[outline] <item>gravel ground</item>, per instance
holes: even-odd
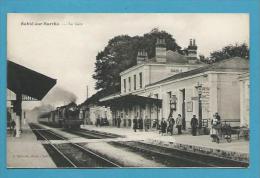
[[[83,145],[86,147],[91,150],[103,155],[109,159],[112,160],[116,160],[119,164],[124,166],[125,167],[165,167],[165,165],[161,164],[145,158],[135,153],[127,151],[127,149],[123,149],[117,148],[107,143],[101,142],[97,143],[90,143]]]

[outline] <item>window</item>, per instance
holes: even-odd
[[[128,78],[129,87],[129,91],[131,91],[131,77]]]
[[[167,92],[168,96],[169,105],[170,103],[171,105],[171,101],[172,93],[171,92]]]
[[[126,92],[126,79],[124,79],[124,84],[123,82],[124,86],[124,92]]]
[[[136,75],[134,75],[134,90],[136,90]]]
[[[142,82],[143,84],[142,79],[142,72],[140,72],[139,75],[140,81],[139,79],[140,84],[140,88],[142,88]]]

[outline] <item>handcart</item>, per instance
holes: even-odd
[[[221,140],[226,139],[226,140],[229,144],[232,140],[231,137],[232,129],[230,125],[231,124],[219,124],[215,126],[212,126],[211,133],[212,142],[214,142],[219,143],[220,141]]]
[[[230,125],[231,124],[225,124],[227,123],[223,124],[221,128],[222,136],[223,138],[227,140],[228,144],[229,143],[233,140],[231,140],[232,129]]]

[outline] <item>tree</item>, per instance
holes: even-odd
[[[93,76],[94,79],[96,79],[96,89],[109,90],[115,90],[115,91],[120,89],[120,72],[121,72],[135,65],[136,65],[136,59],[138,50],[146,50],[149,58],[155,57],[155,46],[157,38],[164,38],[166,43],[166,48],[169,50],[177,51],[181,54],[181,47],[177,45],[175,40],[172,35],[164,31],[160,31],[155,28],[151,32],[147,33],[142,36],[137,36],[131,37],[127,35],[123,35],[117,36],[109,40],[108,44],[103,51],[99,52],[96,57],[95,68],[95,73]]]
[[[96,83],[96,89],[114,89],[119,87],[120,85],[120,78],[119,73],[124,70],[124,69],[134,65],[134,60],[133,45],[132,38],[126,35],[122,36],[117,36],[110,40],[108,44],[103,51],[99,52],[97,56],[96,57],[95,69],[95,73],[92,77],[97,80]]]
[[[240,45],[237,44],[233,45],[229,45],[222,48],[221,50],[210,53],[210,60],[214,61],[215,62],[230,58],[235,57],[239,57],[244,58],[248,60],[249,60],[249,49],[247,44],[244,43]]]

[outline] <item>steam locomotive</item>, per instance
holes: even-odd
[[[76,103],[72,102],[67,105],[61,106],[62,107],[57,107],[56,110],[51,111],[43,114],[38,117],[38,121],[39,123],[55,127],[58,127],[68,129],[75,129],[80,128],[80,125],[83,124],[83,120],[79,118],[79,108],[78,108]]]

